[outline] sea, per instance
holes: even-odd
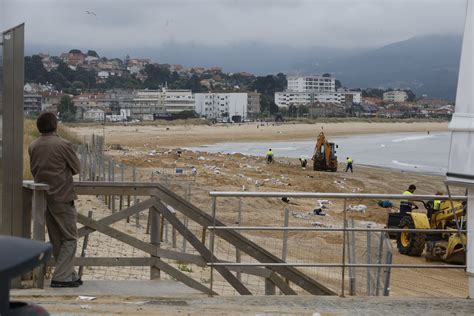
[[[330,137],[329,141],[337,143],[336,155],[341,163],[349,156],[353,159],[355,169],[357,164],[437,175],[445,175],[447,170],[450,140],[450,132],[439,132],[437,133],[392,133],[357,135],[341,137]],[[298,158],[305,157],[310,160],[314,150],[316,139],[305,140],[270,142],[243,142],[221,143],[188,148],[193,151],[201,151],[211,153],[238,153],[255,156],[263,156],[270,147],[273,151],[276,159],[280,157]]]

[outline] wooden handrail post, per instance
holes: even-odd
[[[151,207],[149,210],[150,233],[150,243],[155,246],[159,247],[161,242],[161,216],[155,207]],[[150,266],[150,278],[151,280],[160,278],[160,270],[155,266]],[[158,259],[160,258],[156,256],[151,256]]]
[[[35,183],[32,181],[23,181],[23,188],[32,192],[31,203],[32,232],[32,239],[41,241],[45,241],[45,214],[47,205],[46,202],[46,193],[49,188],[49,185]],[[33,270],[33,287],[39,288],[43,288],[44,284],[45,266],[43,265]],[[26,192],[25,194],[25,200],[26,198]]]

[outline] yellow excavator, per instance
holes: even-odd
[[[429,229],[452,230],[452,232],[443,232],[431,234],[425,234],[421,232],[401,232],[397,234],[397,247],[400,253],[411,256],[420,256],[425,249],[425,259],[428,261],[440,261],[457,264],[465,264],[465,246],[467,242],[467,238],[466,233],[458,233],[458,227],[462,230],[466,229],[465,203],[458,202],[442,201],[439,210],[433,210],[433,201],[426,202],[422,201],[428,213],[410,212],[403,216],[398,213],[393,213],[389,214],[388,228],[395,228],[422,229]]]
[[[321,131],[318,137],[313,156],[312,158],[313,162],[313,171],[328,171],[337,172],[337,161],[336,150],[335,150],[338,146],[331,142],[328,142],[325,136],[324,132]]]

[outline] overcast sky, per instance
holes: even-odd
[[[133,1],[117,0],[96,1],[82,0],[0,0],[0,27],[7,28],[22,22],[26,22],[26,40],[29,44],[73,47],[83,49],[94,48],[98,51],[104,50],[139,47],[154,47],[170,41],[209,44],[233,44],[244,41],[275,43],[285,43],[296,46],[322,46],[352,48],[359,47],[375,47],[406,39],[417,35],[434,34],[461,33],[463,29],[466,0],[272,0],[137,0]]]

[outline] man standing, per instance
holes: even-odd
[[[304,171],[307,165],[307,159],[303,156],[299,158],[299,159],[301,166],[301,167]]]
[[[28,150],[30,157],[30,166],[35,182],[50,185],[47,194],[47,208],[45,216],[49,237],[53,247],[53,254],[56,264],[50,287],[77,287],[83,284],[74,269],[74,260],[77,244],[77,213],[73,202],[77,197],[74,191],[73,182],[73,176],[80,171],[80,163],[71,143],[56,134],[58,120],[53,113],[45,112],[38,117],[36,124],[41,136],[31,143]]]
[[[404,215],[406,215],[406,213],[418,208],[411,200],[401,200],[400,203],[400,213]],[[411,184],[408,188],[408,190],[403,192],[403,195],[410,196],[415,192],[416,188],[417,187],[413,184]]]
[[[269,164],[273,163],[273,154],[274,156],[272,149],[270,148],[267,152],[266,154],[267,164]]]
[[[346,166],[345,172],[346,172],[350,169],[351,172],[353,172],[353,162],[352,158],[348,157],[347,156],[346,161],[347,165]]]

